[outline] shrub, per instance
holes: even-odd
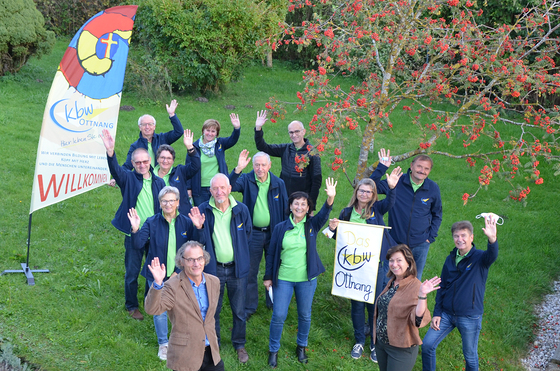
[[[52,31],[47,31],[44,26],[44,19],[32,0],[5,0],[0,2],[0,77],[8,73],[15,73],[24,65],[32,55],[41,56],[50,52],[54,46],[55,36]]]
[[[140,3],[135,24],[136,36],[146,55],[140,58],[138,53],[131,53],[131,64],[143,65],[150,64],[144,68],[149,71],[166,70],[174,90],[219,91],[222,86],[239,77],[248,60],[255,56],[258,51],[256,44],[257,40],[264,38],[265,30],[270,27],[271,17],[266,15],[268,8],[267,3],[248,0],[146,0]],[[149,75],[141,77],[150,79]]]

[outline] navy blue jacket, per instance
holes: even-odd
[[[111,157],[107,154],[107,159],[110,172],[120,189],[122,197],[122,201],[112,221],[113,226],[125,234],[131,234],[131,226],[127,214],[130,208],[136,207],[138,198],[143,186],[143,176],[135,171],[130,171],[118,165],[116,154]],[[165,182],[153,173],[153,169],[149,168],[152,176],[152,192],[154,203],[154,211],[156,215],[161,212],[160,204],[158,198],[159,193],[165,186]]]
[[[181,123],[176,115],[172,116],[174,117],[170,117],[171,124],[173,125],[173,130],[165,133],[154,133],[151,144],[155,156],[160,145],[165,144],[171,145],[176,141],[183,136],[184,131]],[[139,138],[136,142],[132,143],[128,152],[126,160],[124,164],[122,165],[125,169],[132,170],[133,166],[131,162],[131,156],[134,151],[138,148],[143,148],[148,150],[148,143],[147,139],[142,136],[142,132],[139,133]]]
[[[269,171],[270,183],[267,197],[270,216],[270,230],[273,230],[276,225],[287,218],[286,212],[288,209],[288,198],[284,182]],[[233,170],[229,177],[233,192],[241,192],[243,195],[243,203],[248,207],[252,221],[254,209],[258,195],[259,189],[255,176],[254,169],[252,171],[246,174],[237,174]]]
[[[308,281],[322,274],[325,270],[317,251],[317,236],[323,226],[328,220],[332,207],[325,202],[320,211],[313,217],[308,216],[304,226],[307,252],[307,271]],[[281,255],[283,239],[286,232],[293,229],[294,227],[290,219],[288,219],[279,224],[274,228],[269,249],[266,258],[266,268],[263,280],[272,280],[275,287],[277,284],[279,271],[281,263]]]
[[[169,185],[178,188],[180,195],[179,211],[183,214],[187,215],[192,207],[192,206],[189,200],[188,191],[188,181],[199,173],[201,168],[200,155],[195,151],[191,151],[191,154],[188,154],[190,160],[187,165],[179,165],[171,169],[169,177]]]
[[[234,146],[238,141],[240,134],[240,129],[234,129],[231,136],[226,138],[218,137],[215,146],[215,155],[217,159],[219,172],[227,176],[229,174],[224,151]],[[201,195],[201,176],[200,172],[193,176],[188,184],[189,189],[191,189],[193,197]],[[201,151],[200,148],[200,138],[192,144],[200,156]],[[189,165],[190,157],[186,157],[185,165]]]
[[[305,145],[297,151],[294,143],[274,144],[267,144],[264,140],[264,133],[262,129],[258,131],[255,129],[255,141],[257,149],[266,153],[272,156],[281,158],[281,170],[280,177],[285,183],[288,196],[297,191],[307,192],[316,207],[317,200],[322,183],[321,160],[319,156],[309,156],[309,165],[303,169],[302,173],[296,172],[295,155],[308,155],[309,151],[306,147],[311,147],[308,140],[304,139]]]
[[[167,259],[169,236],[169,224],[161,212],[147,219],[140,230],[131,234],[132,246],[138,249],[143,248],[149,239],[149,247],[144,266],[141,272],[142,276],[149,280],[154,280],[151,272],[147,267],[155,257],[158,257],[161,263],[165,264],[167,269]],[[203,243],[199,238],[198,231],[189,218],[183,214],[179,214],[175,220],[176,252],[186,241],[194,240]],[[176,267],[174,272],[178,273],[182,270]]]
[[[456,265],[456,258],[457,248],[454,248],[446,259],[442,271],[440,289],[437,290],[436,301],[433,316],[441,316],[442,312],[452,315],[462,316],[475,315],[482,315],[484,311],[484,301],[485,287],[490,266],[495,262],[498,256],[498,240],[492,244],[488,242],[487,251],[478,250],[474,245],[465,258]]]
[[[370,218],[366,219],[366,224],[385,226],[383,218],[384,214],[390,210],[394,204],[396,196],[396,191],[393,189],[389,189],[388,193],[386,198],[380,201],[375,202],[371,210]],[[382,246],[380,253],[380,261],[387,261],[386,255],[389,248],[396,245],[396,243],[385,228],[383,234]],[[339,219],[345,221],[349,221],[350,219],[353,207],[350,206],[343,209],[340,214]],[[336,232],[333,238],[336,238]]]
[[[409,169],[406,175],[401,176],[397,184],[396,189],[399,195],[396,199],[393,207],[389,213],[388,224],[392,227],[390,234],[398,244],[406,244],[412,248],[428,240],[431,243],[435,242],[442,219],[442,204],[440,192],[438,185],[433,181],[427,178],[419,189],[415,193],[412,187],[410,179],[410,174],[411,170]],[[386,180],[380,180],[388,168],[384,165],[380,163],[370,177],[376,184],[378,193],[383,194],[387,194],[389,188]]]
[[[230,226],[230,231],[234,253],[235,273],[235,278],[242,278],[248,275],[250,266],[249,251],[249,243],[252,233],[252,223],[248,208],[242,202],[237,202],[237,205],[232,208],[232,216]],[[203,230],[199,231],[202,235],[205,242],[206,249],[209,253],[211,257],[210,263],[205,267],[204,272],[216,275],[217,262],[213,243],[212,235],[214,230],[214,224],[215,220],[212,207],[208,202],[204,202],[199,207],[200,213],[204,213],[206,217]]]

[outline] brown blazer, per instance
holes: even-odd
[[[215,314],[218,302],[220,289],[220,283],[219,278],[204,272],[209,305],[204,322],[203,320],[197,300],[189,279],[182,270],[178,275],[169,279],[161,290],[157,290],[151,287],[145,300],[145,312],[152,315],[159,315],[166,311],[172,324],[167,356],[167,367],[174,370],[183,371],[198,371],[202,365],[205,349],[205,335],[209,341],[213,360],[215,365],[221,361],[215,328]]]
[[[422,283],[414,276],[411,275],[402,280],[397,291],[389,303],[387,322],[387,331],[390,345],[401,348],[407,348],[416,345],[421,345],[422,341],[419,335],[418,327],[415,326],[416,316],[416,308],[418,300],[418,292]],[[431,320],[431,316],[430,312],[426,307],[421,323],[420,327],[426,326]],[[374,316],[374,329],[373,334],[375,343],[376,339],[377,303],[376,301]],[[383,295],[389,288],[394,280],[393,277],[380,295]]]

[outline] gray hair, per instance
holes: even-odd
[[[181,260],[183,257],[184,252],[189,248],[198,247],[202,249],[205,262],[205,266],[208,265],[211,259],[210,254],[205,250],[204,245],[196,241],[190,240],[183,244],[180,248],[176,253],[175,258],[175,264],[177,268],[182,269],[183,269],[183,265],[181,264]]]
[[[172,193],[175,195],[177,200],[181,199],[180,198],[180,194],[179,190],[175,187],[171,186],[166,186],[159,192],[158,197],[158,199],[161,203],[162,198],[167,194]]]
[[[269,164],[271,163],[271,159],[269,155],[267,153],[260,151],[262,152],[258,152],[254,155],[253,156],[253,163],[254,161],[254,160],[260,157],[266,157],[266,160],[267,158]]]
[[[451,230],[452,234],[457,231],[464,230],[468,230],[471,236],[473,233],[473,226],[471,222],[466,220],[464,221],[460,221],[456,222],[452,225]]]
[[[151,160],[148,150],[144,148],[141,147],[134,150],[131,155],[131,162],[135,162],[136,154],[139,153],[146,153],[150,159]]]
[[[227,183],[227,185],[230,185],[230,182],[228,176],[225,176],[227,175],[220,173],[216,173],[218,174],[214,175],[210,181],[210,186],[211,188],[213,184],[216,179],[221,178],[225,179]]]
[[[297,120],[295,120],[291,122],[288,126],[294,123],[295,123],[299,124],[302,130],[305,130],[305,128],[302,122]]]
[[[143,114],[138,120],[138,126],[140,127],[144,118],[151,118],[153,121],[154,127],[156,124],[156,120],[153,116],[148,114]]]

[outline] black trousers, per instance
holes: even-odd
[[[224,371],[224,365],[223,360],[219,360],[221,361],[216,365],[214,365],[214,363],[210,346],[206,346],[202,365],[199,371]]]

